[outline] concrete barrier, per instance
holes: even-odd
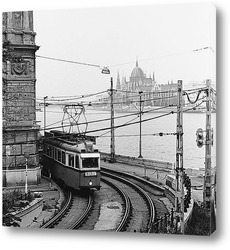
[[[20,219],[21,219],[20,223],[20,227],[25,228],[29,226],[39,215],[42,211],[43,205],[43,198],[35,198],[30,204],[21,211],[12,213],[14,215]]]
[[[164,193],[165,195],[170,201],[173,205],[175,208],[175,191],[171,188],[165,185],[164,188]]]
[[[25,185],[26,174],[26,170],[24,169],[15,169],[9,170],[3,170],[2,173],[3,183],[3,187],[15,187]],[[41,179],[41,168],[39,167],[35,168],[28,168],[27,171],[27,177],[28,185],[36,185],[40,183]]]
[[[142,167],[145,166],[149,168],[151,168],[159,170],[171,171],[173,168],[173,164],[170,162],[161,161],[155,160],[146,159],[120,155],[116,155],[115,157],[117,162],[118,162],[130,165]],[[100,152],[101,156],[101,160],[102,159],[110,160],[110,154],[108,153]]]

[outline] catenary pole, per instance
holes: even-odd
[[[110,146],[111,150],[111,160],[110,158],[111,163],[115,162],[115,142],[114,125],[114,114],[113,97],[113,79],[111,76],[111,86],[110,90],[111,100],[111,142]]]
[[[206,81],[206,88],[207,86],[206,95],[206,132],[205,151],[205,171],[204,182],[203,195],[203,199],[205,206],[207,210],[210,210],[211,204],[212,191],[211,186],[211,149],[212,143],[211,132],[211,81],[212,80],[208,79]]]
[[[44,104],[43,102],[44,108],[44,134],[45,136],[46,124],[46,100],[48,97],[49,96],[45,96],[44,99]]]
[[[144,92],[140,91],[139,94],[140,98],[139,111],[140,109],[139,117],[140,115],[139,120],[140,118],[139,123],[140,121],[139,126],[139,130],[140,128],[139,135],[139,154],[138,158],[143,158],[142,155],[142,93]]]
[[[183,160],[183,93],[182,80],[178,80],[177,99],[177,123],[176,150],[176,173],[177,187],[177,191],[175,205],[176,212],[180,219],[180,223],[181,233],[184,234],[184,188],[183,179],[184,175]]]

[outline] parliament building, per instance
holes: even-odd
[[[172,105],[176,104],[177,100],[176,95],[177,87],[177,83],[176,83],[158,84],[155,78],[154,71],[152,76],[147,77],[143,70],[139,66],[136,60],[136,66],[132,71],[128,81],[125,76],[120,77],[119,73],[118,71],[116,86],[115,103],[120,104],[123,106],[129,106],[134,103],[134,104],[139,102],[140,94],[145,107],[146,106],[163,106]]]

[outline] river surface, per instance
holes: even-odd
[[[163,113],[146,113],[142,115],[142,120],[157,117],[155,119],[142,123],[142,153],[143,158],[157,160],[161,160],[175,163],[176,155],[176,135],[171,135],[156,136],[152,135],[160,132],[167,133],[176,133],[176,114],[172,114],[162,117]],[[205,113],[183,113],[183,124],[184,134],[183,138],[184,156],[184,168],[204,168],[205,154],[205,146],[198,148],[196,144],[196,131],[199,127],[205,130],[206,122],[206,117]],[[136,157],[139,157],[139,145],[140,123],[115,129],[115,153],[118,154]],[[91,109],[85,111],[85,118],[82,114],[78,123],[84,122],[86,117],[87,122],[99,120],[108,119],[100,122],[93,122],[88,124],[87,131],[95,130],[110,127],[110,111],[100,111]],[[57,106],[48,106],[46,109],[46,125],[47,129],[52,128],[62,130],[61,125],[62,118],[64,120],[63,125],[68,125],[69,121],[68,116],[64,115],[62,108]],[[110,130],[104,130],[88,134],[99,136],[97,139],[97,145],[102,152],[110,152]],[[136,115],[130,116],[130,113],[123,113],[115,112],[115,117],[126,116],[124,117],[115,119],[115,126],[124,124],[130,122],[138,122],[140,118]],[[212,112],[211,119],[211,124],[214,131],[214,144],[212,148],[212,167],[216,166],[216,114]],[[37,120],[39,121],[42,129],[44,126],[44,113],[42,109],[42,112],[37,112]],[[82,125],[79,129],[81,131],[85,131],[86,127]],[[69,126],[64,129],[69,133]]]

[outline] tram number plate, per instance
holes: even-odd
[[[85,172],[85,176],[96,176],[96,172]]]

